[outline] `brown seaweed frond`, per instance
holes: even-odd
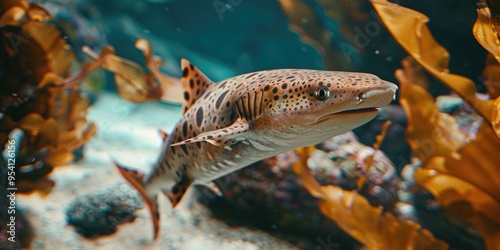
[[[494,99],[500,97],[500,63],[496,60],[492,54],[489,54],[486,60],[486,64],[485,67],[482,72],[483,82],[486,87],[488,91],[489,96]]]
[[[278,0],[284,12],[290,20],[290,29],[294,31],[299,35],[301,40],[306,43],[311,45],[318,50],[323,57],[325,67],[328,69],[349,69],[349,64],[341,52],[336,50],[331,47],[331,32],[324,25],[314,11],[312,7],[300,0]]]
[[[481,45],[483,47],[494,56],[495,59],[500,62],[500,43],[497,32],[494,25],[491,20],[490,9],[486,6],[477,9],[478,17],[473,27],[473,33],[476,39]]]
[[[162,74],[159,69],[162,60],[154,56],[150,45],[146,40],[140,39],[135,46],[143,51],[150,74],[146,73],[142,67],[135,63],[116,56],[112,47],[105,47],[99,56],[87,48],[83,49],[96,60],[82,65],[77,73],[71,70],[76,63],[73,50],[66,42],[58,28],[51,22],[52,16],[42,7],[19,0],[7,0],[0,3],[0,58],[4,73],[0,77],[0,111],[4,113],[0,120],[0,148],[4,147],[12,131],[19,129],[25,134],[18,143],[17,150],[21,153],[16,156],[16,176],[19,176],[19,190],[30,190],[40,184],[41,189],[47,190],[40,182],[46,180],[45,176],[51,172],[53,166],[64,165],[80,157],[80,151],[85,143],[95,134],[96,127],[85,119],[89,102],[81,87],[82,83],[92,72],[101,67],[114,73],[118,91],[127,100],[137,102],[162,99],[179,104],[182,100],[182,92],[180,80]],[[18,171],[22,168],[27,170],[25,176]]]
[[[96,132],[96,128],[93,123],[88,124],[85,118],[78,118],[74,123],[75,125],[73,129],[66,129],[60,126],[54,118],[45,119],[39,115],[34,113],[26,116],[18,122],[14,122],[9,117],[0,121],[0,127],[5,128],[5,127],[21,129],[24,133],[24,137],[21,143],[20,156],[30,156],[37,155],[40,157],[28,157],[26,162],[21,161],[19,164],[23,165],[28,164],[33,164],[38,161],[43,160],[47,164],[52,166],[64,164],[71,161],[73,158],[72,151],[77,149],[89,140]],[[6,136],[2,134],[1,137],[2,141],[6,140]],[[45,153],[40,154],[41,151]]]
[[[492,111],[492,127],[495,132],[497,136],[500,136],[500,98],[497,98],[494,103]]]
[[[496,59],[495,63],[491,60],[487,60],[486,66],[483,72],[484,83],[486,86],[491,97],[496,99],[492,109],[492,118],[491,122],[494,130],[500,138],[500,59],[500,42],[498,34],[499,24],[500,19],[499,19],[498,13],[493,19],[489,7],[484,6],[477,9],[478,18],[473,27],[473,33],[478,42],[487,50],[491,53],[489,54]],[[498,7],[497,3],[494,1],[490,1],[489,4],[494,4]]]
[[[162,94],[161,99],[168,102],[175,103],[179,103],[179,104],[183,102],[183,88],[180,79],[169,76],[162,73],[159,69],[162,64],[162,60],[159,56],[154,56],[152,47],[150,43],[145,39],[138,39],[135,44],[136,48],[140,49],[143,53],[146,58],[146,65],[151,73],[149,81],[154,81],[159,85],[162,90]]]
[[[406,137],[414,156],[418,158],[424,163],[435,156],[447,156],[453,153],[466,143],[467,139],[467,135],[459,129],[459,127],[455,120],[450,115],[439,112],[435,105],[434,99],[422,86],[413,83],[421,81],[425,76],[423,72],[419,71],[412,59],[402,60],[403,70],[397,70],[395,75],[400,84],[400,103],[407,114],[408,124],[406,132]]]
[[[500,217],[496,211],[500,211],[500,169],[498,169],[500,141],[498,97],[495,93],[497,89],[489,87],[490,97],[498,100],[482,100],[477,97],[473,81],[467,78],[449,73],[448,65],[449,57],[448,51],[436,42],[425,24],[429,19],[421,13],[390,3],[385,0],[373,0],[372,3],[384,23],[395,39],[410,55],[414,61],[407,59],[402,61],[403,69],[397,70],[395,74],[400,84],[400,102],[408,117],[408,124],[406,136],[414,156],[423,162],[423,168],[415,170],[415,181],[433,194],[448,213],[470,224],[481,233],[489,249],[495,249],[500,243]],[[440,112],[436,108],[434,98],[416,82],[422,82],[424,77],[414,62],[418,63],[423,68],[470,104],[489,123],[482,123],[477,132],[475,138],[471,138],[465,133],[461,131],[454,117]],[[478,11],[479,16],[474,28],[474,33],[479,42],[498,59],[498,38],[484,8]],[[487,81],[493,82],[498,69],[494,66],[484,71]]]
[[[33,74],[39,77],[43,75],[46,67],[50,71],[62,76],[66,77],[75,58],[73,53],[70,47],[62,37],[61,32],[53,25],[48,22],[52,17],[47,11],[37,5],[27,4],[20,4],[7,9],[0,17],[0,27],[7,26],[17,28],[7,29],[3,32],[4,44],[6,50],[10,57],[15,57],[19,60],[29,64],[29,66],[39,66],[31,68]],[[4,8],[7,3],[2,3]],[[18,1],[8,1],[11,2],[20,2]]]
[[[408,116],[407,139],[415,156],[424,163],[422,169],[415,170],[415,181],[433,194],[447,212],[471,224],[482,234],[489,249],[493,249],[500,244],[499,239],[496,235],[500,235],[500,217],[498,213],[500,209],[500,169],[498,169],[500,141],[491,127],[486,122],[481,125],[474,139],[466,138],[464,134],[458,127],[454,118],[446,114],[440,113],[435,106],[434,100],[427,91],[413,82],[415,78],[420,76],[416,72],[416,65],[405,59],[402,64],[404,69],[396,71],[396,77],[400,83],[400,101]]]
[[[38,190],[45,194],[49,192],[53,185],[53,182],[43,177],[52,171],[52,166],[61,165],[73,161],[74,157],[73,151],[78,149],[91,139],[96,132],[96,128],[94,124],[88,124],[85,118],[78,118],[73,129],[67,129],[60,126],[54,118],[45,119],[38,114],[33,113],[26,116],[18,122],[14,121],[8,117],[4,119],[0,120],[0,128],[12,128],[21,130],[23,134],[20,141],[16,145],[19,149],[16,159],[17,183],[18,191],[27,193]],[[0,138],[1,142],[6,142],[9,138],[10,134],[1,133]]]
[[[132,102],[141,102],[161,99],[173,103],[182,103],[182,85],[179,79],[162,74],[159,70],[162,60],[154,56],[150,43],[144,39],[139,39],[136,43],[136,47],[142,51],[146,58],[146,64],[151,73],[147,74],[145,70],[138,64],[134,62],[115,55],[114,49],[109,45],[102,50],[101,55],[98,55],[88,47],[84,47],[83,51],[95,60],[98,65],[114,74],[115,83],[119,94],[125,99]]]
[[[475,86],[472,80],[462,76],[450,73],[448,68],[449,58],[449,52],[439,44],[433,37],[426,25],[428,18],[424,15],[416,11],[391,3],[386,0],[372,0],[371,2],[387,29],[399,44],[409,53],[412,58],[428,72],[461,97],[467,102],[482,116],[488,121],[492,121],[493,100],[481,100],[476,95]]]
[[[444,242],[433,237],[432,233],[413,222],[405,220],[399,221],[390,213],[383,213],[381,208],[370,205],[366,198],[354,191],[347,191],[332,185],[321,186],[311,173],[307,165],[307,160],[310,153],[314,148],[309,147],[295,150],[301,159],[295,163],[293,167],[294,172],[299,175],[302,183],[309,193],[318,199],[321,212],[336,223],[343,230],[369,249],[447,249],[448,245]]]
[[[316,198],[320,199],[324,199],[324,194],[321,190],[321,186],[310,172],[307,161],[308,161],[309,157],[315,149],[315,146],[305,147],[296,149],[295,152],[299,158],[297,162],[295,162],[292,166],[294,172],[301,177],[302,184],[311,195]]]
[[[22,136],[16,142],[16,177],[18,192],[30,192],[34,190],[40,190],[44,193],[49,192],[54,183],[46,178],[55,166],[66,164],[81,156],[78,152],[82,147],[96,132],[96,126],[86,120],[86,113],[90,103],[83,93],[80,85],[87,75],[96,67],[92,64],[84,65],[81,71],[71,77],[71,70],[75,63],[75,56],[71,48],[66,42],[58,28],[50,22],[52,17],[46,10],[39,6],[18,0],[8,0],[0,3],[0,33],[2,40],[0,48],[0,58],[3,62],[3,73],[0,80],[2,85],[0,89],[1,109],[3,115],[0,119],[0,148],[4,148],[7,141],[14,131],[21,131]]]

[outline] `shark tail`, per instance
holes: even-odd
[[[157,239],[159,232],[160,227],[159,222],[159,214],[157,201],[156,197],[150,197],[147,193],[144,186],[145,180],[145,175],[137,171],[132,170],[127,168],[120,165],[115,162],[114,163],[118,170],[121,174],[127,181],[129,183],[137,190],[141,197],[144,202],[148,207],[152,221],[154,232],[154,239]]]

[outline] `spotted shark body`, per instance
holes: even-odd
[[[161,155],[152,173],[147,176],[119,166],[120,172],[139,192],[149,206],[154,224],[155,239],[159,229],[159,219],[156,202],[156,195],[160,192],[164,192],[175,207],[180,201],[189,186],[195,184],[211,186],[213,180],[261,160],[298,147],[313,145],[348,131],[369,121],[378,113],[376,108],[389,104],[393,98],[397,89],[395,84],[382,80],[372,74],[295,69],[286,69],[262,71],[240,75],[215,84],[184,58],[181,63],[183,74],[182,82],[184,89],[183,115],[170,135],[163,133],[164,141]]]

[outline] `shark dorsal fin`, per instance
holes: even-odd
[[[181,68],[183,73],[182,82],[183,87],[184,91],[184,100],[182,109],[184,114],[205,92],[206,90],[214,84],[211,80],[207,77],[198,69],[192,65],[189,61],[185,59],[181,59]]]

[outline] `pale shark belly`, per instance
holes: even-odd
[[[205,147],[206,152],[200,152],[206,154],[206,158],[201,161],[191,163],[194,167],[188,170],[188,175],[192,177],[194,181],[194,184],[205,184],[223,176],[243,168],[251,164],[289,150],[288,148],[276,145],[266,140],[247,139],[238,142],[232,145],[222,147],[216,149],[217,153],[219,157],[213,159],[214,152],[209,151],[215,147],[217,147],[207,143]]]

